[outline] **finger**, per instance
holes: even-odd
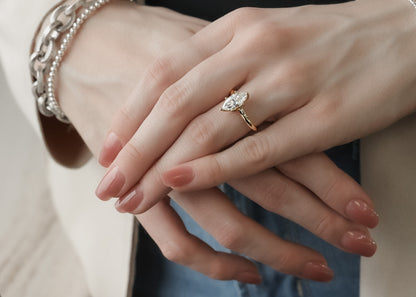
[[[188,191],[212,187],[230,180],[245,176],[249,176],[301,156],[310,154],[311,152],[322,151],[331,146],[333,142],[337,143],[339,136],[333,138],[328,131],[334,121],[327,119],[323,122],[320,114],[311,105],[307,105],[283,117],[264,130],[242,139],[230,147],[220,152],[202,157],[175,167],[163,174],[163,182],[168,186],[180,191]],[[174,182],[178,180],[183,183]]]
[[[118,184],[110,189],[101,186],[110,184],[103,181],[97,191],[97,195],[103,199],[113,196],[121,196],[127,192],[137,180],[141,179],[151,164],[159,158],[160,168],[165,170],[171,166],[217,151],[234,142],[250,130],[238,113],[225,113],[219,111],[222,102],[198,116],[187,125],[190,118],[186,113],[180,114],[181,108],[176,112],[163,111],[163,107],[169,106],[159,101],[155,108],[117,158],[110,171],[114,166],[123,178],[123,183]],[[238,63],[236,67],[230,67],[215,72],[210,79],[202,79],[205,72],[209,72],[208,68],[218,63],[218,69],[222,65],[225,53],[221,53],[219,56],[215,56],[197,66],[206,70],[193,70],[182,79],[187,81],[189,93],[179,97],[186,103],[182,108],[191,114],[203,112],[205,104],[207,108],[218,100],[217,95],[228,91],[229,86],[236,84],[244,78],[244,66]],[[248,82],[240,88],[253,90],[251,99],[245,103],[244,108],[254,115],[251,119],[254,123],[261,123],[265,120],[290,107],[294,109],[294,103],[287,99],[288,89],[282,86],[279,90],[271,93],[257,86],[263,78],[261,74],[257,79]],[[163,191],[158,196],[146,193],[142,211],[144,211],[158,201],[160,195],[167,193]],[[199,92],[199,89],[215,90],[211,92]],[[193,93],[198,94],[198,100],[193,100]],[[152,187],[158,190],[160,184]],[[182,80],[174,85],[183,84]],[[231,75],[239,72],[239,76]],[[175,137],[179,137],[173,145]],[[181,129],[186,129],[179,135]],[[160,113],[167,116],[160,117]],[[165,159],[170,160],[167,165]],[[243,67],[239,71],[237,67]],[[189,84],[189,80],[195,82]],[[235,80],[230,82],[229,78]],[[171,148],[166,151],[171,144]]]
[[[374,206],[370,198],[358,183],[347,174],[340,169],[323,153],[309,155],[293,160],[277,166],[277,168],[287,176],[303,185],[318,196],[323,202],[342,215],[346,218],[373,229],[378,224],[379,218],[378,214],[374,211]]]
[[[186,71],[203,58],[202,52],[195,50],[190,50],[186,61],[172,58],[169,56],[160,58],[154,62],[144,74],[144,78],[140,81],[127,100],[115,117],[113,121],[109,132],[99,156],[99,163],[107,168],[112,162],[122,148],[134,134],[134,133],[152,109],[157,100],[166,88],[182,76]],[[191,47],[191,41],[185,41],[187,47]],[[172,56],[176,54],[172,52]]]
[[[136,183],[149,168],[170,146],[176,139],[194,116],[203,112],[220,102],[229,91],[229,87],[241,82],[244,78],[244,72],[234,70],[241,65],[219,69],[223,62],[219,63],[220,58],[213,56],[202,63],[203,65],[192,70],[182,79],[168,88],[162,95],[149,115],[143,122],[137,131],[116,157],[108,171],[117,170],[117,175],[123,176],[123,183],[112,183],[107,180],[115,175],[110,174],[106,176],[98,188],[96,193],[102,200],[122,195]],[[215,65],[216,73],[204,79],[206,71],[200,68],[211,67]],[[200,89],[211,90],[208,92],[200,92]],[[199,94],[199,99],[195,100],[195,94]],[[240,73],[239,77],[231,74]],[[217,79],[223,77],[228,79]]]
[[[329,281],[333,275],[332,271],[329,269],[325,260],[319,253],[301,245],[283,240],[251,219],[248,218],[241,213],[223,193],[216,188],[195,193],[171,193],[172,197],[184,210],[190,214],[199,225],[209,233],[222,245],[226,248],[247,256],[255,260],[263,263],[278,271],[300,277],[321,281]]]
[[[122,195],[136,183],[157,159],[161,157],[182,132],[191,120],[222,100],[223,96],[228,93],[230,88],[241,85],[247,78],[249,71],[253,71],[253,59],[245,59],[238,63],[230,63],[240,51],[241,44],[228,43],[224,48],[207,58],[196,66],[163,92],[152,111],[117,157],[108,172],[112,170],[117,170],[117,174],[123,182],[111,183],[108,178],[116,176],[114,172],[105,177],[96,192],[101,199],[108,199],[109,197]],[[268,112],[268,117],[279,105],[277,101],[277,104],[271,104],[272,108],[267,108],[270,104],[257,105]],[[287,88],[282,88],[282,93],[287,93]],[[263,116],[259,122],[265,118],[264,112],[259,114]],[[237,140],[234,135],[233,141]]]
[[[253,263],[243,257],[236,255],[221,252],[217,252],[201,240],[188,233],[180,218],[170,206],[167,199],[154,207],[144,214],[136,216],[137,218],[161,250],[162,254],[168,259],[176,263],[183,265],[200,272],[212,278],[222,280],[230,280],[234,279],[243,282],[256,284],[261,282],[261,278],[258,273],[257,269]]]
[[[149,66],[140,82],[127,101],[127,102],[117,114],[113,122],[100,154],[99,161],[103,166],[108,167],[114,159],[122,147],[131,137],[149,113],[163,92],[172,84],[178,80],[191,69],[205,59],[221,49],[228,43],[231,37],[231,31],[226,31],[218,24],[214,23],[178,45],[171,50],[165,55],[159,58]],[[215,35],[216,43],[210,42]]]
[[[264,208],[297,223],[321,238],[335,246],[347,252],[359,254],[365,256],[372,256],[375,252],[376,246],[367,229],[361,225],[351,222],[322,202],[311,192],[304,187],[285,176],[276,170],[270,169],[256,175],[246,178],[230,181],[229,184],[237,190]]]
[[[171,190],[161,180],[161,173],[174,166],[179,164],[219,150],[229,145],[239,138],[245,135],[250,130],[238,114],[225,113],[220,111],[221,102],[220,104],[199,116],[190,123],[179,137],[157,162],[144,175],[139,182],[126,192],[122,197],[124,202],[130,199],[136,200],[135,209],[128,209],[134,213],[142,213],[151,207],[166,195]],[[252,105],[247,107],[256,115],[263,115],[263,119],[269,116],[264,110],[256,109],[259,105]],[[227,130],[222,128],[227,126]],[[254,92],[257,95],[262,94]]]
[[[136,204],[137,206],[133,213],[140,213],[145,211],[151,207],[170,191],[170,188],[163,184],[161,180],[161,173],[176,165],[183,163],[220,150],[230,145],[250,131],[245,122],[238,113],[220,112],[223,101],[216,106],[192,120],[178,138],[172,145],[146,173],[141,177],[140,181],[125,193],[122,197],[127,197],[131,198],[140,196],[140,205]],[[240,88],[253,90],[252,95],[253,98],[247,101],[244,108],[254,115],[251,119],[254,123],[260,123],[267,119],[278,111],[283,110],[287,102],[284,102],[286,91],[282,93],[276,92],[269,94],[262,88],[255,87],[259,84],[254,79]],[[266,101],[274,101],[273,108],[266,108],[267,104],[262,104]],[[264,123],[258,129],[263,129]],[[260,99],[262,103],[259,104]]]

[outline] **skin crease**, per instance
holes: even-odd
[[[100,198],[123,197],[135,189],[139,190],[148,189],[135,213],[146,211],[173,188],[178,191],[190,191],[208,188],[233,179],[251,175],[304,155],[325,150],[336,145],[345,143],[382,129],[416,110],[416,98],[407,95],[415,92],[415,61],[414,57],[416,24],[414,13],[408,1],[355,1],[343,4],[282,9],[240,9],[211,24],[155,62],[144,77],[147,87],[142,94],[131,98],[117,116],[110,130],[125,147],[118,153],[118,148],[102,151],[102,163],[118,170],[126,179],[122,186],[109,188],[99,186],[96,193]],[[233,87],[250,91],[250,99],[244,107],[252,121],[258,125],[268,118],[279,119],[261,132],[244,137],[250,131],[238,115],[218,113],[223,99]],[[143,105],[155,106],[150,114],[142,115]]]
[[[107,5],[88,21],[75,39],[60,69],[59,100],[63,109],[83,138],[93,154],[97,156],[114,115],[129,97],[133,98],[144,91],[140,81],[144,77],[146,68],[161,55],[205,26],[207,22],[178,14],[162,8],[139,7],[125,2],[115,2]],[[322,153],[297,160],[296,168],[320,165],[322,174],[327,177],[310,181],[288,165],[286,172],[269,169],[251,177],[233,180],[233,186],[237,189],[241,188],[252,199],[264,203],[265,207],[297,220],[318,235],[344,250],[370,256],[375,252],[376,247],[366,227],[374,227],[378,222],[370,198],[353,180],[339,170]],[[214,188],[192,193],[169,193],[200,225],[227,247],[264,263],[283,272],[322,281],[330,281],[333,272],[326,266],[326,260],[316,252],[302,246],[282,240],[239,212],[220,191]],[[150,210],[137,216],[167,258],[178,263],[188,266],[215,279],[236,279],[244,282],[257,283],[262,281],[255,266],[244,257],[216,252],[201,241],[187,232],[180,219],[169,205],[167,195]],[[298,198],[286,207],[278,205],[280,188],[268,187],[262,180],[268,179],[273,184],[278,182],[287,189],[284,194]],[[350,201],[360,201],[365,207],[360,207],[347,211]],[[310,206],[304,208],[308,215],[298,219],[299,206],[306,203]],[[344,189],[343,195],[324,190],[333,188],[333,184]],[[111,146],[120,149],[124,144],[113,140]],[[128,142],[130,130],[124,132],[124,143]],[[263,197],[275,197],[275,201],[265,201]],[[206,209],[217,209],[214,214]],[[252,185],[244,190],[243,185]],[[143,110],[149,112],[152,106]],[[108,18],[113,20],[109,25]],[[278,261],[285,258],[285,262]],[[325,199],[319,200],[322,195]]]

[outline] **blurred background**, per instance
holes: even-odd
[[[69,242],[55,213],[46,181],[46,169],[47,156],[39,138],[22,114],[15,103],[6,82],[2,69],[0,64],[0,194],[0,297],[29,297],[38,296],[47,297],[68,296],[79,297],[88,296],[80,263],[73,251]]]

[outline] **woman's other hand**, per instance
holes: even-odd
[[[111,167],[112,175],[107,174],[97,191],[97,195],[103,199],[122,196],[133,189],[142,187],[149,174],[165,183],[165,193],[170,188],[186,191],[212,187],[220,183],[257,173],[292,159],[351,141],[387,126],[415,110],[416,99],[409,95],[415,91],[414,37],[416,30],[414,11],[407,1],[394,2],[378,1],[375,8],[373,1],[358,1],[342,4],[323,6],[309,6],[285,9],[239,9],[211,24],[154,62],[143,77],[141,91],[130,99],[118,115],[113,125],[102,154],[102,163]],[[238,114],[219,112],[221,104],[232,88],[250,92],[250,98],[243,108],[253,123],[258,126],[265,122],[273,123],[260,132],[247,136],[250,130]],[[144,195],[142,211],[154,204],[160,197]],[[122,182],[111,184],[109,179],[117,174]],[[156,168],[160,162],[170,166]]]

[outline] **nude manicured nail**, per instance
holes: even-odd
[[[341,240],[341,245],[348,250],[353,251],[351,252],[357,253],[363,256],[370,257],[376,252],[377,246],[374,240],[368,235],[363,232],[359,231],[349,231],[344,234]]]
[[[125,183],[125,179],[124,175],[120,172],[117,166],[115,166],[107,173],[101,181],[96,190],[96,196],[103,200],[107,200],[111,198],[116,196],[120,191]]]
[[[109,133],[104,142],[103,147],[100,153],[99,160],[99,162],[102,166],[107,167],[111,164],[117,155],[121,150],[122,148],[122,144],[118,136],[113,132]]]
[[[302,273],[302,277],[307,279],[324,282],[328,282],[332,280],[334,273],[325,263],[317,262],[309,262],[305,264],[304,269]]]
[[[123,212],[132,212],[137,209],[137,208],[140,204],[143,198],[143,194],[139,191],[134,190],[118,200],[115,206],[118,211]]]
[[[176,168],[162,174],[163,183],[167,186],[174,188],[177,187],[181,187],[186,185],[190,183],[194,178],[194,173],[192,167],[188,166],[183,166]]]
[[[239,281],[240,282],[251,284],[259,284],[262,282],[262,278],[258,273],[249,271],[250,272],[243,272],[239,273],[235,276],[235,280]]]
[[[357,222],[366,226],[366,227],[373,228],[377,226],[379,221],[379,216],[376,211],[365,202],[362,200],[353,200],[348,203],[348,204],[346,208],[346,214],[352,219]]]

